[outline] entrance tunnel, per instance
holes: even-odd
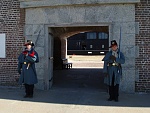
[[[107,40],[106,46],[108,52],[109,40],[109,27],[107,26],[87,26],[83,27],[61,27],[49,28],[51,29],[49,34],[53,36],[54,38],[53,57],[54,57],[53,64],[53,83],[52,88],[60,88],[73,89],[92,90],[107,91],[107,87],[105,86],[103,82],[104,76],[102,72],[103,62],[101,61],[105,54],[105,51],[103,55],[99,52],[99,54],[92,52],[93,54],[89,53],[91,54],[87,53],[93,51],[91,50],[93,49],[86,49],[87,52],[86,53],[88,54],[81,54],[86,52],[84,51],[85,52],[82,51],[79,55],[78,53],[76,54],[70,53],[68,52],[70,48],[69,45],[73,45],[72,46],[75,44],[70,44],[70,42],[68,40],[74,36],[79,34],[82,33],[103,33],[107,34],[108,38],[106,39],[101,39],[101,46],[100,47],[104,45],[102,41],[103,40]],[[70,69],[62,69],[62,59],[67,59],[67,61],[72,63],[72,68]],[[100,45],[100,43],[93,43],[92,46],[92,47]],[[102,51],[102,48],[98,48],[100,49],[93,50],[94,51]],[[94,39],[91,39],[90,42],[95,42],[94,41]],[[100,35],[96,34],[96,37]],[[78,41],[78,40],[76,37],[75,39]],[[74,51],[77,49],[75,48],[73,51]]]

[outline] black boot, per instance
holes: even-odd
[[[26,95],[23,97],[25,98],[29,97],[29,85],[28,84],[24,84],[25,86],[25,91]]]
[[[114,98],[115,102],[118,102],[119,90],[119,84],[116,84],[114,88]]]
[[[108,101],[112,101],[114,99],[110,97],[109,99],[108,97]]]
[[[109,96],[108,101],[110,101],[114,100],[114,91],[113,90],[114,86],[109,86],[109,92],[110,98]]]
[[[34,84],[33,85],[29,85],[29,98],[33,98],[33,96]]]
[[[115,102],[118,102],[119,101],[117,96],[115,99]]]

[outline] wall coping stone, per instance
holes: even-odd
[[[20,8],[26,8],[41,7],[49,7],[60,6],[64,6],[79,5],[93,5],[91,4],[95,5],[114,4],[133,4],[140,3],[140,0],[19,0],[20,2]]]

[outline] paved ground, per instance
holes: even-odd
[[[93,56],[85,55],[69,55],[67,56],[68,58],[68,62],[72,62],[73,64],[73,68],[102,68],[103,67],[103,63],[102,58],[105,56],[101,55],[102,56],[98,55],[91,55]]]
[[[110,113],[108,112],[115,113],[150,113],[150,94],[139,93],[133,94],[127,94],[123,92],[120,92],[119,101],[119,102],[110,101],[106,101],[108,97],[107,88],[103,83],[103,78],[102,69],[100,69],[99,64],[102,64],[98,57],[94,58],[93,65],[89,64],[93,61],[84,61],[89,58],[82,57],[82,61],[82,62],[78,61],[81,59],[77,56],[72,61],[77,64],[75,65],[73,69],[65,70],[55,70],[54,73],[54,83],[52,89],[47,91],[38,90],[36,89],[34,94],[34,98],[23,98],[24,92],[24,88],[14,87],[16,88],[10,87],[0,87],[0,113]]]
[[[98,90],[92,90],[94,91],[88,90],[84,90],[81,88],[76,89],[64,88],[52,88],[51,90],[47,91],[35,90],[35,93],[34,98],[30,99],[26,98],[26,99],[22,97],[24,94],[24,89],[14,88],[0,88],[0,113],[110,113],[108,112],[115,113],[150,113],[150,94],[130,94],[120,93],[120,101],[118,102],[111,101],[111,102],[106,101],[108,94],[107,92],[102,92]]]

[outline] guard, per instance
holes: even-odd
[[[110,45],[111,50],[105,55],[105,57],[101,60],[104,61],[103,73],[105,74],[104,83],[108,85],[109,87],[109,94],[110,98],[109,96],[108,101],[112,101],[113,100],[117,102],[118,102],[119,90],[119,85],[122,74],[122,69],[121,64],[124,64],[125,62],[125,58],[123,53],[119,51],[117,42],[115,41],[117,40],[112,40],[111,43],[111,47]]]
[[[39,60],[38,53],[34,50],[33,45],[34,47],[34,43],[30,40],[26,40],[28,41],[23,45],[26,46],[25,51],[24,51],[19,55],[18,60],[18,72],[20,75],[19,80],[19,84],[22,84],[22,82],[25,86],[25,90],[26,96],[25,94],[24,98],[31,98],[33,97],[34,83],[35,85],[38,81],[37,80],[37,76],[35,68],[35,63],[39,62]]]

